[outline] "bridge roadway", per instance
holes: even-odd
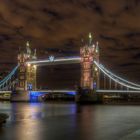
[[[42,65],[51,65],[66,64],[73,64],[80,63],[81,59],[80,57],[69,57],[67,58],[56,58],[55,60],[55,58],[51,60],[52,59],[40,60],[32,61],[28,61],[27,64],[33,64],[38,66],[39,64],[39,66]]]
[[[97,90],[96,93],[102,95],[106,94],[104,95],[108,95],[121,94],[119,95],[125,94],[138,95],[140,95],[140,91],[132,90]]]
[[[95,92],[100,93],[140,93],[140,91],[138,91],[132,90],[134,91],[130,90],[98,90]],[[76,90],[40,90],[36,91],[33,92],[46,92],[59,93],[73,92],[76,92]]]
[[[117,94],[118,95],[124,95],[125,93],[125,95],[129,94],[130,96],[130,94],[135,96],[136,95],[140,95],[140,91],[129,91],[115,90],[97,90],[96,93],[96,95],[101,95],[102,96],[107,95],[112,96]],[[30,95],[35,96],[39,96],[50,93],[50,94],[53,93],[65,93],[66,95],[70,95],[75,96],[76,95],[76,91],[74,90],[40,90],[36,91],[32,91],[31,90]]]
[[[132,90],[134,91],[130,90],[132,91],[128,90],[98,90],[95,92],[99,95],[105,95],[103,94],[107,95],[111,95],[118,94],[122,95],[123,94],[140,95],[140,91],[136,91]],[[31,94],[37,96],[38,96],[49,93],[65,93],[70,95],[74,95],[75,96],[76,95],[76,91],[74,90],[39,90],[37,91],[31,91]]]
[[[31,94],[36,96],[39,95],[37,96],[49,93],[65,93],[71,95],[76,95],[76,91],[74,90],[38,90],[36,91],[30,91]]]
[[[34,92],[45,92],[56,93],[60,93],[73,92],[77,92],[74,90],[38,90],[36,91],[31,91]]]
[[[97,90],[96,92],[100,94],[107,93],[111,94],[112,92],[112,94],[115,93],[127,94],[130,93],[140,93],[140,91],[132,90],[134,91],[130,90]],[[51,93],[76,93],[76,90],[37,90],[35,91],[30,91],[33,92],[39,92],[42,93],[40,92],[44,93],[42,92],[46,93],[44,92],[48,93],[46,92]],[[0,91],[1,94],[6,93],[12,93],[12,91]]]

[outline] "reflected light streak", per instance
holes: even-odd
[[[39,106],[30,106],[30,107],[26,104],[22,104],[20,107],[16,106],[16,110],[20,110],[20,113],[16,113],[16,111],[14,115],[14,120],[19,122],[18,124],[20,125],[16,125],[14,128],[17,133],[17,138],[21,140],[29,139],[33,139],[36,140],[40,139],[41,124],[42,123],[38,120],[43,117],[41,117],[42,113],[41,114]]]

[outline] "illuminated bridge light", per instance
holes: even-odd
[[[76,91],[70,90],[43,90],[45,91],[42,90],[40,91],[30,91],[29,95],[30,99],[31,102],[38,101],[38,97],[44,95],[51,93],[65,93],[67,95],[75,96],[76,95]]]
[[[74,95],[76,95],[76,91],[72,90],[42,90],[38,91],[30,91],[30,94],[33,96],[39,96],[44,94],[53,93],[64,93]]]
[[[113,77],[113,76],[118,79],[122,81],[137,87],[140,87],[140,85],[133,83],[122,78],[114,74],[105,68],[104,67],[104,66],[100,64],[101,67],[108,73]]]
[[[3,88],[1,88],[5,85],[7,85],[7,83],[12,77],[14,75],[18,68],[18,64],[12,71],[12,72],[7,75],[4,79],[0,81],[0,87],[1,91]]]
[[[27,41],[26,44],[27,47],[31,46],[30,45],[29,41]]]
[[[74,91],[70,91],[72,92],[67,92],[66,94],[72,95],[76,95],[76,92]]]
[[[95,91],[99,94],[102,93],[140,93],[140,91],[132,90],[134,91],[130,90],[99,90]]]
[[[55,59],[52,61],[49,60],[51,59],[42,60],[32,61],[28,61],[27,64],[35,64],[46,63],[51,64],[53,61],[53,63],[57,62],[61,62],[64,63],[62,62],[67,63],[65,62],[70,63],[80,63],[81,58],[79,57],[71,57],[69,58],[59,58]]]
[[[37,66],[35,65],[33,65],[34,69],[37,69]]]
[[[118,79],[114,78],[105,71],[100,65],[101,64],[98,64],[95,60],[94,62],[96,65],[103,73],[114,81],[121,85],[122,85],[128,88],[136,90],[140,90],[140,88],[128,85],[129,84],[124,83],[119,81]]]
[[[44,94],[48,94],[48,92],[44,92],[36,91],[30,91],[30,95],[33,96],[40,96]]]

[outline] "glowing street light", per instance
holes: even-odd
[[[93,45],[92,44],[92,34],[90,32],[88,36],[89,38],[89,46]]]
[[[26,65],[29,67],[32,65],[29,63]]]
[[[35,65],[33,65],[34,69],[37,69],[37,66]]]
[[[27,47],[31,46],[30,45],[29,41],[27,41],[26,44]]]
[[[98,69],[99,68],[95,67],[95,71],[98,71]]]
[[[89,39],[92,39],[92,35],[93,34],[89,33]]]

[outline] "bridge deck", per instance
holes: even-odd
[[[130,90],[98,90],[95,92],[100,93],[140,93],[140,91],[132,90],[134,91]]]
[[[73,92],[77,92],[74,90],[38,90],[36,91],[31,91],[34,92],[47,92],[56,93],[60,93]]]
[[[52,65],[65,64],[69,64],[80,63],[81,58],[79,57],[73,57],[71,58],[60,58],[52,60],[47,59],[45,60],[30,61],[26,62],[29,64],[42,65]]]

